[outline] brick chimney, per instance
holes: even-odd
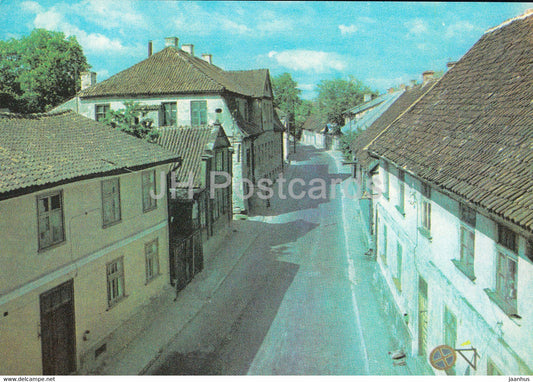
[[[399,87],[401,89],[399,90],[405,91],[407,87],[406,85],[402,83]]]
[[[434,74],[434,71],[430,70],[426,71],[425,71],[422,73],[423,83],[429,82],[428,81],[433,78]]]
[[[81,73],[81,90],[83,90],[97,83],[97,74],[96,72],[88,71],[90,72],[85,72]]]
[[[182,44],[182,45],[181,49],[186,52],[192,56],[194,56],[194,45],[192,44]]]
[[[394,93],[394,87],[393,89],[392,87],[388,89],[388,93],[390,94]]]
[[[372,98],[372,97],[371,93],[365,93],[364,96],[363,102],[369,102]]]
[[[153,53],[153,44],[151,40],[148,43],[148,57],[150,57]]]
[[[212,54],[208,54],[204,53],[203,55],[202,53],[202,59],[210,64],[212,64]]]
[[[165,47],[167,47],[171,46],[176,48],[180,47],[178,45],[179,39],[176,37],[166,37],[165,40]]]

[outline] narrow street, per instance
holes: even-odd
[[[147,370],[145,374],[166,375],[307,375],[312,374],[333,375],[410,374],[404,367],[394,369],[386,353],[393,347],[386,324],[382,321],[369,285],[355,285],[349,274],[350,265],[346,249],[340,186],[336,186],[335,196],[330,191],[330,179],[347,179],[349,168],[342,169],[343,174],[338,174],[334,159],[327,152],[300,145],[286,175],[287,179],[299,177],[308,185],[312,178],[325,179],[328,185],[328,198],[315,200],[306,197],[300,200],[273,198],[270,207],[260,207],[261,214],[244,221],[234,221],[234,230],[257,235],[245,254],[199,313],[174,339],[157,361]],[[374,265],[363,256],[359,256],[367,267]],[[297,185],[295,194],[310,187]],[[362,235],[358,240],[364,245]],[[367,248],[360,248],[361,254]]]

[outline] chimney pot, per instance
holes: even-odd
[[[425,70],[422,74],[423,79],[423,83],[425,83],[431,79],[434,75],[434,71],[430,70],[426,71]]]
[[[388,93],[390,94],[394,93],[394,87],[393,89],[392,87],[388,89]]]
[[[202,53],[202,59],[210,64],[212,64],[212,54],[208,54],[204,53],[203,55]]]
[[[171,46],[177,48],[178,48],[178,44],[179,40],[177,37],[166,37],[165,40],[165,47],[167,47]]]
[[[87,71],[89,72],[85,72],[81,73],[81,90],[83,90],[97,83],[97,73],[92,71]]]
[[[148,57],[150,57],[153,53],[153,44],[151,40],[148,43]]]
[[[194,45],[192,44],[182,44],[182,45],[181,49],[186,52],[193,56],[194,56]]]

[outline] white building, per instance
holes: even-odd
[[[203,54],[201,58],[195,56],[193,44],[183,44],[180,49],[177,37],[165,38],[166,48],[152,55],[150,43],[148,58],[100,83],[95,83],[95,78],[89,74],[85,83],[90,86],[83,89],[76,98],[56,108],[56,110],[68,108],[95,120],[102,120],[108,111],[122,109],[126,101],[138,101],[144,109],[143,117],[152,119],[156,127],[189,126],[195,127],[211,125],[220,122],[234,149],[233,168],[233,205],[238,210],[249,210],[248,200],[242,197],[249,191],[242,181],[244,177],[255,183],[260,178],[275,179],[283,168],[283,129],[273,110],[273,96],[269,71],[265,69],[240,71],[226,71],[212,64],[212,54]]]
[[[378,263],[393,297],[398,314],[403,318],[408,335],[404,344],[410,355],[428,357],[435,347],[445,344],[455,349],[477,349],[476,371],[458,353],[455,366],[445,372],[435,369],[436,374],[486,374],[531,375],[533,368],[533,244],[533,108],[533,73],[530,66],[533,53],[533,14],[529,13],[490,30],[427,92],[377,136],[368,147],[368,153],[379,160],[378,176],[384,195],[374,200],[373,211]],[[467,358],[472,360],[473,352],[464,352]]]

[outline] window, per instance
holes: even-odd
[[[110,110],[110,104],[99,104],[95,105],[95,119],[96,121],[100,121],[104,119],[106,116],[106,115]]]
[[[177,103],[175,102],[167,102],[161,104],[162,110],[162,122],[161,126],[176,126],[177,122]]]
[[[38,232],[39,249],[43,249],[59,243],[65,240],[64,230],[62,196],[62,191],[57,191],[53,193],[37,197]]]
[[[152,210],[157,207],[157,200],[150,195],[150,190],[154,190],[153,191],[155,195],[156,192],[155,170],[142,173],[142,194],[143,208],[143,212],[147,212]]]
[[[431,189],[429,185],[422,183],[421,192],[423,196],[421,203],[421,227],[424,234],[429,237],[429,233],[431,229]]]
[[[470,228],[464,225],[462,225],[460,229],[460,239],[461,243],[460,256],[460,264],[456,264],[469,278],[474,279],[474,264],[475,242],[475,232]]]
[[[121,220],[120,199],[119,178],[115,178],[113,179],[105,180],[101,182],[102,194],[103,225],[105,227]]]
[[[476,224],[476,214],[475,210],[462,203],[459,204],[460,210],[460,220],[473,228],[475,228]]]
[[[202,126],[207,124],[207,101],[191,101],[191,125],[195,127]]]
[[[401,292],[401,276],[402,262],[403,248],[400,242],[401,241],[397,241],[396,258],[396,269],[394,277],[393,275],[393,280],[395,285],[399,292],[400,290]]]
[[[498,225],[498,243],[515,253],[517,252],[517,235],[512,231],[506,227],[501,225]]]
[[[383,185],[383,194],[387,200],[389,198],[388,193],[389,195],[389,172],[388,174],[389,169],[388,162],[383,162],[382,169],[383,167],[383,179],[382,177]]]
[[[457,335],[457,320],[455,315],[451,312],[447,306],[445,306],[444,313],[444,343],[454,349],[455,349],[456,345]],[[456,375],[455,367],[446,370],[447,375]]]
[[[513,258],[502,251],[498,251],[497,269],[496,276],[496,293],[503,301],[508,306],[503,309],[508,307],[511,310],[516,310],[516,306],[517,292],[516,288],[517,284],[517,261]]]
[[[387,227],[384,223],[383,227],[382,242],[382,247],[380,253],[383,264],[387,265]]]
[[[108,302],[108,306],[111,307],[124,297],[125,294],[124,289],[124,274],[123,259],[122,257],[107,264],[107,282]]]
[[[399,170],[398,178],[399,182],[399,188],[398,203],[397,208],[402,215],[404,215],[405,199],[405,173],[403,170]]]
[[[145,244],[145,250],[146,272],[146,281],[147,283],[159,275],[159,271],[158,248],[158,239],[157,239]]]
[[[220,150],[221,151],[216,151],[215,165],[216,171],[223,171],[224,169],[224,152]]]

